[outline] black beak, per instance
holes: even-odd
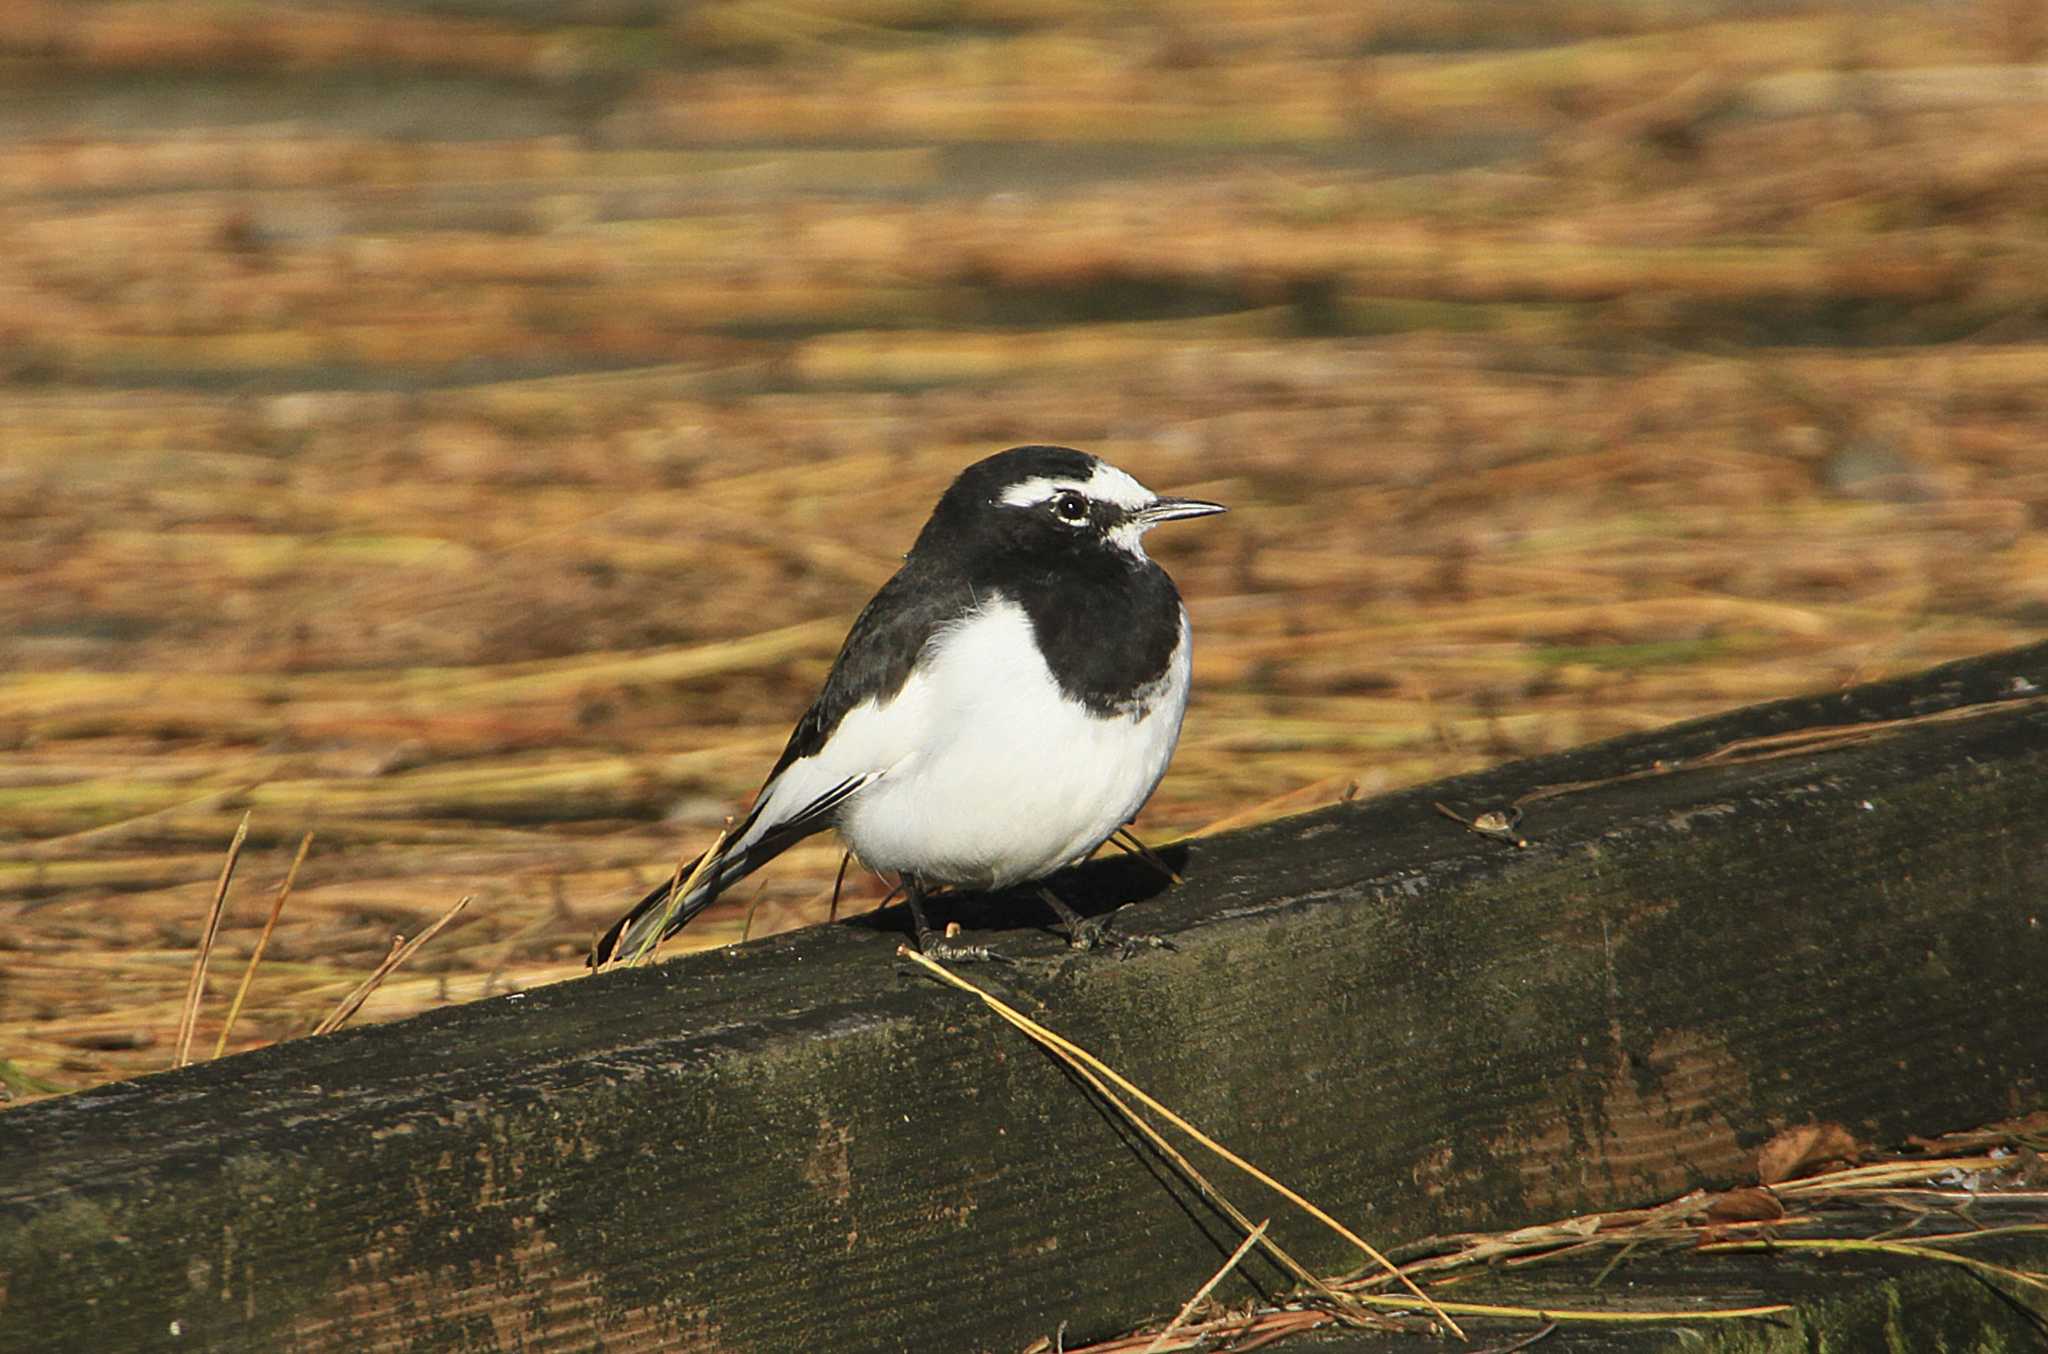
[[[1203,500],[1173,497],[1160,497],[1133,515],[1146,528],[1168,521],[1213,515],[1227,511],[1225,505]]]

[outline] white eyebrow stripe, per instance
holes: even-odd
[[[1087,492],[1086,483],[1070,479],[1058,479],[1040,476],[1023,481],[1005,490],[998,501],[1005,506],[1026,507],[1050,501],[1056,494],[1067,491]]]
[[[1105,462],[1097,462],[1085,491],[1090,498],[1115,504],[1129,510],[1143,509],[1153,503],[1157,496],[1127,473]]]
[[[998,501],[1005,506],[1026,507],[1049,501],[1060,492],[1076,491],[1095,501],[1110,503],[1134,511],[1150,505],[1157,497],[1131,476],[1104,462],[1097,464],[1087,480],[1041,476],[1023,481],[1005,490]]]

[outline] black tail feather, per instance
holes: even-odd
[[[638,932],[644,937],[643,919],[660,913],[669,907],[672,896],[678,900],[674,912],[653,943],[672,935],[715,899],[719,891],[715,876],[723,871],[714,869],[713,879],[701,882],[694,900],[677,892],[696,870],[702,860],[701,856],[681,866],[679,872],[663,880],[608,929],[595,944],[586,960],[587,966],[595,968],[622,954],[622,942],[629,932]]]
[[[743,851],[728,853],[722,849],[693,890],[677,898],[673,912],[650,940],[651,919],[669,911],[671,897],[691,879],[703,860],[702,855],[682,866],[679,873],[663,880],[603,934],[585,961],[593,969],[621,956],[631,958],[641,950],[677,933],[732,885],[824,825],[820,822],[805,822],[794,829],[768,834]]]
[[[598,940],[586,962],[594,968],[622,955],[629,958],[676,933],[735,882],[771,860],[797,842],[829,826],[837,807],[875,777],[866,775],[844,779],[795,813],[765,829],[757,829],[755,821],[772,799],[766,786],[752,811],[737,827],[729,827],[710,848],[715,854],[706,866],[704,856],[697,857],[645,896]],[[675,902],[670,916],[672,895],[689,884],[701,865],[705,876]],[[669,916],[655,936],[649,917]],[[735,842],[749,843],[736,850]]]

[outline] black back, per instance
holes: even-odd
[[[1063,525],[1044,507],[1012,507],[999,503],[1005,489],[1037,477],[1087,481],[1097,458],[1066,447],[1024,446],[997,453],[964,469],[942,496],[898,573],[882,587],[857,618],[817,700],[797,726],[769,778],[822,745],[850,709],[869,698],[885,700],[898,692],[937,633],[996,595],[1015,602],[1025,611],[1050,670],[1063,692],[1103,717],[1129,710],[1133,699],[1164,677],[1179,639],[1180,597],[1165,570],[1110,543],[1106,534],[1130,515],[1117,505],[1093,502],[1087,527]]]

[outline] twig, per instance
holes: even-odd
[[[1192,840],[1246,827],[1291,814],[1311,811],[1335,803],[1349,802],[1358,793],[1359,785],[1355,779],[1340,775],[1321,780],[1232,812],[1185,835],[1182,840]]]
[[[1771,1239],[1718,1242],[1698,1247],[1704,1253],[1753,1250],[1881,1253],[1962,1266],[1977,1273],[2001,1277],[2032,1288],[2048,1291],[2048,1276],[1942,1250],[1934,1242],[1952,1243],[1985,1235],[2048,1231],[2048,1225],[2022,1225],[1928,1238],[1918,1242],[1862,1240],[1845,1238]]]
[[[335,1008],[311,1033],[318,1035],[333,1032],[351,1018],[388,975],[434,936],[468,905],[472,898],[466,894],[438,919],[408,942],[395,938],[391,951],[372,973]]]
[[[222,1057],[252,981],[254,974],[313,840],[313,833],[309,831],[304,836],[288,872],[274,900],[272,907],[246,966],[221,1030],[212,1057]]]
[[[842,858],[836,874],[828,911],[827,924],[836,923],[844,880],[853,857],[850,851],[842,852]]]
[[[1778,1315],[1793,1310],[1792,1305],[1783,1303],[1749,1307],[1688,1310],[1590,1310],[1560,1307],[1535,1307],[1451,1301],[1437,1304],[1445,1312],[1468,1316],[1610,1325],[1643,1324],[1681,1324],[1690,1322],[1747,1319]],[[1389,1295],[1361,1296],[1357,1300],[1379,1307],[1413,1310],[1415,1305],[1412,1299]]]
[[[765,882],[755,889],[743,918],[743,924],[740,942],[744,943],[751,938],[751,931],[757,911],[765,895]]]
[[[1152,867],[1171,883],[1177,885],[1185,882],[1183,877],[1151,847],[1126,826],[1116,830],[1110,841],[1125,852],[1136,856]]]
[[[1185,1324],[1198,1306],[1240,1262],[1248,1252],[1264,1238],[1270,1219],[1261,1221],[1243,1240],[1223,1264],[1187,1301],[1172,1320],[1145,1348],[1140,1354],[1157,1354],[1181,1326]]]
[[[2009,1161],[1985,1153],[1957,1158],[1923,1158],[1885,1162],[1844,1168],[1812,1176],[1780,1182],[1772,1186],[1772,1191],[1782,1198],[1798,1195],[1830,1194],[1846,1190],[1902,1182],[1919,1182],[1948,1170],[1969,1171],[1994,1170],[2011,1165]]]
[[[1599,779],[1540,786],[1516,798],[1511,807],[1517,811],[1542,800],[1651,777],[1676,774],[1707,767],[1744,764],[1823,753],[1885,737],[1913,726],[1963,720],[2046,702],[2047,696],[1991,700],[1915,716],[1850,724],[1814,727],[1730,741],[1697,757],[1657,762],[1631,771]]]
[[[1489,1349],[1471,1351],[1471,1354],[1515,1354],[1528,1349],[1546,1339],[1558,1330],[1560,1322],[1553,1320],[1532,1334],[1505,1345],[1495,1346]]]
[[[173,1068],[188,1065],[206,975],[230,883],[248,833],[251,813],[245,812],[233,837],[219,875],[194,962],[175,1046]]]

